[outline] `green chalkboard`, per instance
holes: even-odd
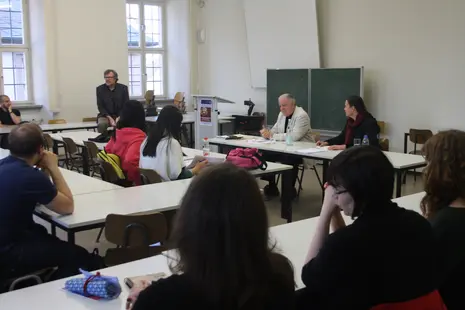
[[[296,97],[297,105],[303,107],[308,113],[309,101],[309,69],[269,69],[267,72],[267,112],[266,117],[268,125],[272,125],[276,122],[279,111],[279,107],[278,100],[279,96],[285,93],[289,93]]]
[[[339,131],[343,129],[346,121],[346,117],[343,109],[346,98],[352,95],[356,95],[363,96],[363,68],[346,68],[342,69],[310,69],[310,83],[309,108],[312,128],[322,130]]]

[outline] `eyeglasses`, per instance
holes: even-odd
[[[108,79],[113,79],[116,77],[112,76],[106,76],[103,78]]]

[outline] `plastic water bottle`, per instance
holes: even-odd
[[[362,142],[362,145],[370,145],[369,140],[367,135],[364,135]]]
[[[210,155],[210,148],[209,144],[208,139],[206,136],[203,140],[203,156],[206,157]]]
[[[293,145],[292,132],[292,131],[289,127],[288,130],[286,132],[286,137],[285,142],[286,140],[286,145],[291,146]]]

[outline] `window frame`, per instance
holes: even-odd
[[[30,24],[29,5],[28,0],[21,0],[22,4],[23,20],[23,44],[19,45],[9,44],[2,44],[0,40],[0,55],[4,52],[21,52],[25,53],[25,63],[27,95],[27,100],[11,100],[17,104],[30,104],[34,103],[33,98],[33,92],[32,73],[30,39]],[[0,93],[8,96],[11,98],[11,94],[5,94],[3,67],[3,60],[0,56]]]
[[[142,94],[135,96],[130,95],[130,99],[144,99],[147,88],[147,75],[146,54],[160,54],[162,58],[163,69],[162,72],[162,95],[158,95],[159,98],[167,98],[167,66],[166,57],[167,51],[166,46],[167,42],[166,37],[166,24],[167,26],[166,17],[166,3],[162,0],[126,0],[126,4],[139,4],[140,32],[140,47],[128,47],[128,74],[130,69],[129,58],[129,54],[139,54],[141,58],[141,86]],[[161,7],[161,25],[162,29],[161,33],[162,39],[161,38],[162,47],[147,48],[145,45],[146,39],[145,30],[143,27],[145,18],[144,5],[156,5]],[[126,17],[126,30],[128,26]],[[129,82],[131,77],[129,73]]]

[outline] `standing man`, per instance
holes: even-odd
[[[18,125],[21,121],[21,114],[19,110],[12,108],[12,104],[9,97],[6,95],[0,95],[0,127],[5,126]],[[9,149],[8,142],[8,135],[2,135],[0,138],[0,147],[4,149]]]
[[[105,83],[97,87],[96,91],[97,101],[97,106],[99,111],[98,118],[98,131],[101,133],[106,131],[109,126],[116,127],[116,119],[118,118],[123,106],[129,99],[128,87],[126,85],[118,83],[118,75],[116,71],[111,69],[109,69],[104,72]]]
[[[280,110],[277,121],[271,130],[265,129],[261,130],[261,135],[265,138],[269,139],[273,138],[277,141],[285,141],[287,133],[291,136],[293,141],[299,141],[314,142],[309,116],[303,108],[297,106],[294,96],[290,94],[283,94],[278,98]],[[294,191],[293,195],[296,196],[295,183],[297,179],[298,171],[298,166],[302,163],[302,159],[285,155],[266,154],[266,160],[273,162],[279,162],[293,166],[293,179]],[[264,192],[267,197],[279,196],[279,191],[274,176],[263,178],[270,182],[264,189]]]

